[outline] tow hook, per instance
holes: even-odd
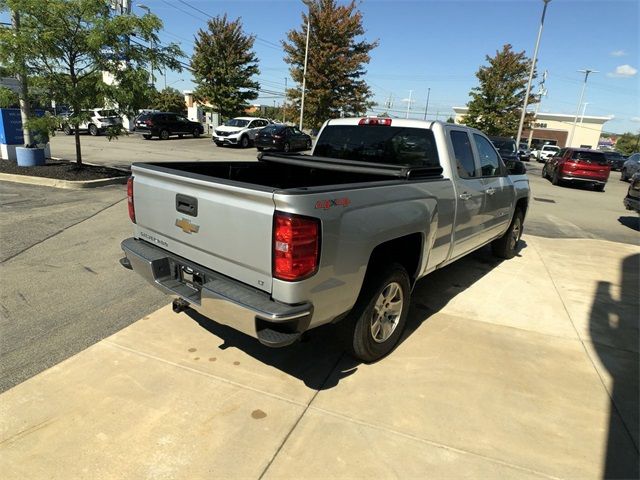
[[[133,268],[130,262],[130,260],[126,257],[124,257],[120,259],[119,262],[123,267],[127,269],[132,270]]]
[[[189,308],[190,304],[186,301],[181,298],[177,298],[179,299],[174,299],[172,304],[172,308],[175,313],[180,313]]]

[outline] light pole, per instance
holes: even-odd
[[[581,126],[582,125],[584,118],[586,110],[587,105],[592,102],[584,102],[583,105],[580,121]]]
[[[152,57],[150,68],[151,68],[150,76],[151,74],[151,86],[155,86],[154,66],[154,62]],[[151,11],[149,7],[143,4],[137,4],[137,7],[145,11],[146,11],[147,14],[151,14]],[[154,54],[155,52],[155,46],[153,40],[149,43],[151,43],[151,49]],[[165,77],[165,81],[166,83],[166,79]],[[166,84],[165,87],[166,89]]]
[[[552,0],[543,0],[544,5],[541,17],[541,20],[531,65],[525,94],[523,104],[518,130],[516,141],[516,145],[519,145],[521,139],[529,96],[537,59],[538,50],[543,29],[544,21],[548,4]]]
[[[428,92],[427,97],[425,110],[424,115],[424,120],[426,120],[427,116],[428,108],[429,104],[430,92],[430,88],[428,88]]]
[[[543,79],[539,86],[538,101],[535,108],[534,115],[534,121],[537,121],[537,117],[541,103],[543,97],[547,95],[547,91],[545,87],[546,80],[547,76],[547,70],[545,70],[543,74]],[[529,129],[529,133],[527,143],[527,148],[531,149],[532,138],[533,140],[533,135],[535,127],[535,122],[533,126],[532,124]]]
[[[412,99],[412,90],[408,91],[410,92],[409,98],[402,101],[407,101],[407,106],[406,119],[410,118],[409,117],[411,107]]]
[[[304,105],[306,85],[306,77],[308,57],[309,44],[310,32],[310,24],[312,0],[302,0],[304,4],[308,7],[307,19],[306,38],[306,42],[304,62],[303,77],[302,89],[301,96],[301,103],[299,125],[299,129],[302,130],[303,128],[303,121]]]
[[[573,138],[575,131],[577,121],[583,101],[589,74],[594,73],[599,73],[598,71],[589,69],[588,68],[583,70],[579,70],[577,71],[585,74],[585,75],[580,97],[577,108],[568,142],[567,147],[571,147],[572,145]]]

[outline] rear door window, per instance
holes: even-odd
[[[433,132],[427,129],[372,125],[327,125],[318,139],[314,152],[315,156],[325,157],[372,163],[411,166],[440,166]]]
[[[452,130],[450,136],[456,160],[458,173],[461,178],[472,178],[476,176],[476,168],[472,149],[469,137],[466,131]]]

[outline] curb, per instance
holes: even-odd
[[[72,181],[64,180],[13,174],[0,173],[0,181],[6,181],[25,184],[44,186],[67,189],[77,189],[92,188],[126,183],[128,176],[114,177],[103,179],[80,181]]]

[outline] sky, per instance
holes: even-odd
[[[406,113],[408,96],[412,97],[410,118],[423,118],[429,89],[428,119],[445,119],[453,114],[452,106],[463,106],[468,102],[470,89],[477,85],[475,73],[485,61],[485,55],[493,55],[506,43],[532,57],[543,7],[543,0],[412,0],[361,0],[358,7],[363,14],[364,36],[368,41],[379,40],[379,46],[372,51],[365,78],[378,104],[383,105],[392,97],[393,101],[392,113],[403,117]],[[548,71],[546,85],[547,93],[540,106],[541,112],[576,114],[584,76],[578,70],[587,68],[600,71],[589,76],[584,100],[586,116],[614,116],[603,126],[606,132],[640,131],[640,64],[639,40],[640,0],[551,0],[548,5],[538,56],[538,72]],[[302,14],[307,8],[301,0],[140,0],[165,23],[160,38],[162,43],[178,42],[189,58],[193,48],[193,38],[198,29],[205,28],[208,17],[199,11],[214,16],[226,13],[232,20],[240,16],[245,33],[257,36],[254,49],[259,60],[260,74],[257,78],[265,92],[255,103],[269,105],[282,104],[285,81],[292,83],[280,44],[290,29],[302,29]],[[190,73],[167,72],[166,83],[181,90],[194,89]],[[144,14],[137,1],[133,0],[133,13]],[[160,89],[165,85],[161,76],[156,83]]]

